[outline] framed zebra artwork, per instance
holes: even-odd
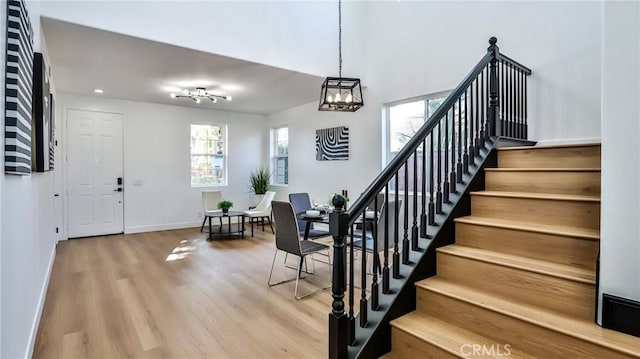
[[[320,161],[341,160],[349,160],[349,128],[344,126],[339,127],[329,128],[316,130],[316,160]]]
[[[5,115],[5,174],[27,175],[31,173],[32,157],[32,98],[33,76],[33,32],[28,14],[23,0],[7,0],[6,4],[7,24],[6,38],[7,42],[6,53]]]

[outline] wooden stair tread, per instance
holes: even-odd
[[[471,195],[480,196],[496,197],[515,198],[537,199],[544,200],[572,201],[583,202],[600,202],[600,196],[578,195],[570,195],[547,193],[519,192],[495,191],[479,191],[477,192],[471,192]]]
[[[572,237],[591,240],[600,240],[600,231],[596,229],[577,227],[554,225],[538,224],[534,224],[527,222],[512,220],[484,217],[472,216],[467,216],[463,217],[455,218],[455,222],[494,227],[532,232]]]
[[[483,170],[490,172],[601,172],[601,168],[486,168]]]
[[[578,282],[595,285],[595,274],[593,270],[557,263],[514,255],[493,251],[454,244],[438,248],[437,252],[480,261],[537,273]]]
[[[405,332],[423,341],[436,346],[456,356],[464,357],[461,352],[462,345],[476,344],[497,347],[502,345],[477,333],[449,324],[446,322],[418,312],[412,312],[390,322],[392,327]],[[511,353],[509,358],[535,358],[517,350],[510,348]]]
[[[545,328],[593,343],[631,356],[640,358],[640,338],[639,338],[603,328],[591,321],[575,319],[563,316],[535,307],[502,299],[476,290],[435,277],[416,282],[416,287],[435,292],[450,297],[508,316]]]
[[[501,147],[496,150],[500,151],[524,150],[541,149],[569,148],[590,147],[599,147],[602,145],[599,143],[576,143],[574,144],[561,144],[553,145],[531,146],[521,146]]]

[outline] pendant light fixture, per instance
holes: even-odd
[[[363,100],[360,79],[356,78],[342,78],[342,62],[341,39],[342,35],[341,18],[341,0],[339,0],[339,61],[339,77],[327,77],[323,83],[321,89],[321,96],[318,109],[320,111],[330,111],[355,112],[364,105]]]
[[[231,96],[225,96],[213,93],[209,91],[205,88],[197,87],[195,91],[190,91],[186,89],[182,90],[181,94],[171,93],[170,96],[172,98],[187,98],[199,103],[201,102],[201,99],[209,99],[211,102],[216,103],[218,99],[229,101],[233,100]]]

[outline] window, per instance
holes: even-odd
[[[275,184],[288,185],[288,127],[282,127],[280,128],[276,128],[272,130],[272,179]]]
[[[199,125],[191,124],[191,139],[190,143],[191,157],[191,186],[211,186],[226,185],[226,179],[227,129],[226,125]]]
[[[398,102],[385,106],[387,122],[387,145],[386,162],[389,163],[399,152],[415,134],[427,120],[447,98],[448,93],[437,93],[416,99],[407,100]],[[411,157],[408,168],[409,188],[413,188],[413,160]],[[399,190],[404,191],[404,170],[399,170]],[[422,161],[417,162],[418,173],[422,173]],[[396,189],[393,180],[389,189]],[[422,149],[418,148],[418,157],[422,155]]]
[[[426,96],[418,100],[410,100],[387,106],[388,132],[388,142],[387,163],[391,161],[395,156],[413,136],[425,122],[437,109],[446,99],[448,93],[439,93]]]

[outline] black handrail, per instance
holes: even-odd
[[[456,102],[474,80],[494,58],[493,49],[491,49],[483,56],[478,63],[464,79],[451,93],[424,125],[420,128],[397,155],[373,181],[362,194],[350,207],[348,211],[349,215],[349,223],[353,223],[358,216],[367,206],[370,198],[374,197],[404,164],[419,146]]]
[[[389,251],[393,250],[392,279],[400,279],[400,265],[411,265],[409,257],[420,250],[419,241],[427,236],[427,226],[435,226],[438,230],[442,224],[435,221],[435,216],[444,214],[443,204],[454,206],[461,196],[451,195],[458,191],[457,184],[464,184],[463,177],[470,175],[469,167],[475,166],[478,157],[482,161],[487,152],[485,143],[490,137],[499,136],[526,140],[527,126],[526,76],[531,75],[531,70],[499,52],[496,37],[491,37],[487,52],[384,169],[346,211],[344,198],[337,196],[333,199],[334,211],[330,216],[330,232],[333,237],[333,255],[332,310],[329,316],[329,358],[347,358],[348,347],[355,344],[354,290],[354,230],[349,233],[351,254],[347,262],[346,241],[349,230],[359,217],[365,218],[366,209],[373,204],[377,209],[377,195],[384,191],[385,214],[382,219],[384,238],[378,238],[377,222],[378,216],[374,215],[372,238],[373,248],[367,248],[366,219],[360,234],[363,238],[360,245],[362,251],[372,250],[374,257],[372,261],[374,274],[371,286],[371,310],[365,292],[367,264],[366,255],[361,258],[361,275],[362,285],[359,328],[364,328],[384,321],[371,322],[367,311],[387,311],[378,307],[379,296],[393,294],[389,290]],[[349,271],[349,311],[345,311],[345,298],[347,271]],[[409,211],[409,188],[413,188],[413,211]],[[422,190],[421,213],[418,217],[418,188]],[[377,250],[384,250],[384,264],[380,265]],[[382,292],[378,290],[378,269],[382,275]],[[399,186],[404,186],[404,195],[400,197]],[[434,151],[434,136],[437,136],[437,151]],[[389,188],[394,186],[392,202]],[[403,221],[397,219],[404,214]],[[422,165],[419,171],[418,160]]]

